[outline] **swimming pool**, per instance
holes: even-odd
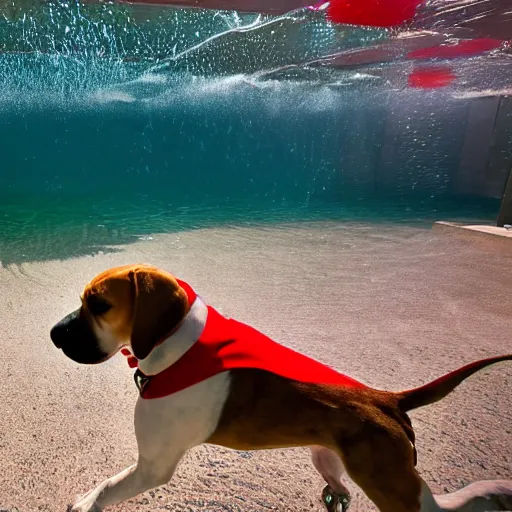
[[[0,200],[0,352],[1,378],[0,453],[4,482],[0,495],[0,509],[55,512],[94,485],[133,462],[137,452],[133,431],[133,406],[137,394],[132,373],[121,355],[93,368],[73,364],[51,345],[49,329],[66,311],[77,307],[84,284],[97,273],[115,265],[144,262],[164,268],[189,282],[219,310],[256,327],[281,342],[373,386],[389,390],[419,385],[472,359],[510,351],[510,301],[512,253],[509,245],[485,238],[473,239],[430,228],[437,219],[494,224],[512,164],[511,48],[501,35],[485,33],[481,12],[472,20],[436,7],[442,0],[427,2],[431,10],[405,32],[332,25],[321,10],[302,9],[280,16],[114,4],[27,0],[14,4],[0,1],[0,138],[2,145]],[[322,511],[321,482],[302,449],[249,453],[204,446],[189,453],[170,483],[111,510],[254,511]],[[473,480],[510,478],[510,368],[503,365],[464,385],[450,401],[413,415],[419,442],[419,471],[437,493],[457,490]],[[354,512],[373,510],[367,499],[352,486]]]
[[[359,218],[417,222],[472,217],[491,222],[495,217],[510,165],[510,101],[502,93],[510,73],[509,56],[501,47],[470,58],[435,59],[435,67],[448,65],[457,71],[457,84],[439,88],[407,87],[412,64],[399,53],[389,63],[389,46],[411,49],[411,37],[404,44],[386,31],[340,27],[326,22],[324,13],[301,10],[276,18],[226,12],[55,2],[30,4],[0,21],[3,46],[0,63],[3,156],[0,231],[3,241],[0,259],[5,263],[46,258],[90,252],[97,245],[125,242],[155,231],[169,231],[220,222]],[[66,249],[54,245],[54,238],[70,238]],[[325,55],[336,55],[334,63]]]

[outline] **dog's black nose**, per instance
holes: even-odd
[[[80,310],[76,310],[64,318],[53,327],[50,332],[50,337],[56,347],[60,349],[66,342],[69,338],[73,336],[73,332],[79,319],[79,314]]]
[[[58,323],[51,329],[50,333],[50,337],[54,344],[59,350],[62,346],[63,330],[65,333],[65,327]]]

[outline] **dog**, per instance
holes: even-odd
[[[450,495],[434,496],[416,470],[415,434],[407,411],[434,403],[444,398],[467,377],[491,364],[512,360],[512,354],[476,361],[418,388],[400,392],[390,392],[374,389],[277,343],[251,327],[223,316],[204,302],[187,283],[160,269],[148,265],[139,264],[113,268],[99,274],[86,285],[81,298],[82,306],[64,318],[51,329],[50,336],[55,346],[77,363],[94,364],[106,361],[121,350],[135,369],[135,381],[140,393],[135,409],[134,424],[139,453],[137,463],[103,482],[67,509],[76,512],[97,511],[169,482],[178,463],[186,451],[205,442],[239,450],[250,450],[310,446],[313,464],[327,483],[322,496],[327,509],[333,512],[346,511],[351,496],[341,480],[345,470],[381,512],[416,512],[512,510],[512,483],[508,481],[478,482]]]

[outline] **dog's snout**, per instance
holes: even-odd
[[[66,341],[73,335],[73,331],[74,327],[78,321],[79,317],[79,310],[76,310],[68,315],[59,322],[51,329],[50,333],[50,337],[54,344],[58,349],[62,348]]]
[[[97,339],[87,321],[83,316],[80,309],[78,309],[65,317],[50,330],[50,337],[52,341],[57,348],[62,350],[64,354],[76,362],[84,364],[97,364],[107,359],[111,355],[102,350]]]
[[[63,325],[60,322],[57,324],[51,329],[50,334],[51,339],[56,347],[59,349],[63,348],[62,347],[63,340],[65,333],[66,335],[67,327]]]

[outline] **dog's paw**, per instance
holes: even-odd
[[[348,510],[350,503],[350,499],[351,499],[349,494],[339,494],[335,493],[333,489],[328,485],[322,490],[322,500],[328,512],[345,512]]]
[[[85,500],[83,500],[73,505],[68,505],[67,510],[67,512],[101,512],[101,508],[99,507],[94,503],[89,503]]]

